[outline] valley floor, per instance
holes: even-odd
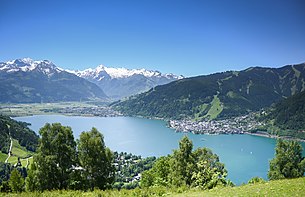
[[[12,193],[8,194],[0,193],[0,196],[16,196],[25,197],[29,196],[38,197],[49,197],[62,196],[66,197],[75,196],[109,196],[113,197],[128,196],[171,196],[182,197],[187,196],[191,197],[204,196],[278,196],[304,196],[305,192],[305,177],[295,179],[290,179],[271,181],[264,183],[251,184],[243,185],[238,187],[234,187],[218,188],[204,191],[200,190],[188,190],[184,191],[180,188],[175,190],[176,189],[172,189],[168,190],[167,188],[159,187],[145,189],[123,190],[119,191],[115,190],[111,190],[105,191],[96,190],[92,192],[72,191],[47,191],[42,193],[36,192],[30,193],[26,192],[15,194]]]

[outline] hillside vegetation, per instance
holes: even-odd
[[[237,187],[233,187],[219,188],[206,191],[189,191],[185,193],[171,195],[176,197],[183,196],[190,196],[188,197],[197,196],[278,196],[304,196],[305,190],[305,177],[301,178],[295,179],[287,179],[274,181],[270,181],[265,183],[249,184]]]
[[[128,115],[135,115],[176,119],[189,118],[196,118],[194,119],[207,118],[211,119],[239,115],[270,106],[273,103],[305,90],[305,64],[291,65],[280,68],[269,68],[253,67],[239,72],[231,71],[203,76],[182,79],[163,86],[158,86],[142,94],[132,97],[127,100],[112,104],[115,108]]]
[[[174,190],[163,187],[154,187],[145,189],[123,190],[118,191],[116,190],[109,190],[103,191],[99,190],[95,190],[91,192],[75,191],[44,191],[43,193],[37,192],[25,192],[16,194],[10,193],[5,196],[16,196],[25,197],[29,196],[38,197],[54,197],[61,196],[65,197],[76,196],[107,196],[114,197],[137,196],[172,196],[181,197],[187,196],[191,197],[204,196],[278,196],[276,197],[285,196],[304,196],[305,190],[305,177],[302,178],[278,180],[261,183],[243,185],[238,187],[231,187],[217,188],[203,191],[194,189],[192,190],[185,190],[178,188]]]
[[[269,131],[275,134],[282,136],[289,136],[297,138],[305,139],[305,91],[303,91],[285,99],[279,102],[270,108],[265,115],[261,115],[260,119],[266,122],[266,126]]]
[[[31,151],[35,151],[38,144],[38,136],[35,132],[28,128],[28,123],[16,121],[7,116],[0,115],[0,151],[4,153],[8,153],[9,148],[11,141],[10,142],[10,137],[17,140],[20,145],[24,147],[28,150]]]

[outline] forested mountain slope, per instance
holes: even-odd
[[[296,138],[305,139],[305,91],[303,91],[285,99],[273,105],[264,113],[260,115],[260,121],[264,121],[266,129],[269,133],[274,134],[281,136],[288,136]]]
[[[212,118],[240,115],[254,110],[258,110],[304,90],[305,90],[305,63],[302,64],[285,66],[280,68],[272,68],[252,67],[242,71],[230,71],[203,76],[182,79],[162,86],[158,86],[146,92],[123,101],[113,104],[115,108],[129,115],[137,115],[158,117],[167,118],[183,118],[188,117],[200,119],[205,118],[214,119]]]

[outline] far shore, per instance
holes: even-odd
[[[103,117],[107,117],[124,116],[126,116],[122,114],[118,115],[119,114],[113,114],[110,116],[104,115],[106,114],[101,115],[97,115],[89,114],[91,113],[85,114],[80,112],[76,113],[67,113],[48,111],[49,112],[41,111],[39,109],[39,112],[35,111],[31,112],[18,112],[12,115],[13,114],[6,114],[12,117],[32,116],[35,115],[55,115],[74,116],[94,117],[98,116]],[[279,138],[289,140],[294,140],[302,142],[305,142],[305,139],[295,138],[288,136],[278,136],[270,134],[266,132],[257,132],[253,133],[245,131],[246,132],[242,132],[239,134],[245,134],[257,136],[270,138],[279,139]],[[142,116],[136,115],[138,116],[129,116],[132,117],[144,118],[149,119],[162,120],[166,122],[167,122],[171,119],[156,117],[152,117]],[[173,128],[169,126],[169,128],[175,129]],[[190,131],[186,131],[186,133],[188,132],[192,132]]]
[[[278,136],[274,135],[264,132],[258,132],[254,133],[248,132],[244,132],[244,134],[252,135],[257,136],[271,138],[278,139],[293,140],[299,141],[301,142],[305,142],[305,140],[303,139],[295,138],[288,136]]]

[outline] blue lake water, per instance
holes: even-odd
[[[159,120],[153,120],[141,118],[127,117],[87,117],[73,116],[51,115],[36,115],[38,116],[19,117],[13,118],[17,120],[31,123],[30,128],[38,133],[39,129],[46,123],[50,123],[59,122],[63,125],[71,127],[77,139],[82,131],[89,131],[92,127],[96,127],[103,134],[106,145],[113,151],[128,152],[145,157],[150,156],[162,156],[172,153],[172,150],[178,148],[178,144],[183,135],[187,135],[193,142],[194,148],[203,147],[207,147],[217,154],[225,165],[228,172],[228,178],[233,182],[238,185],[242,183],[246,183],[250,178],[257,176],[267,179],[267,174],[269,167],[269,160],[274,157],[274,151],[276,140],[269,138],[247,135],[197,135],[190,133],[177,133],[172,129],[166,127],[166,122]],[[302,143],[303,148],[305,148],[305,143]],[[305,155],[305,151],[302,153]]]

